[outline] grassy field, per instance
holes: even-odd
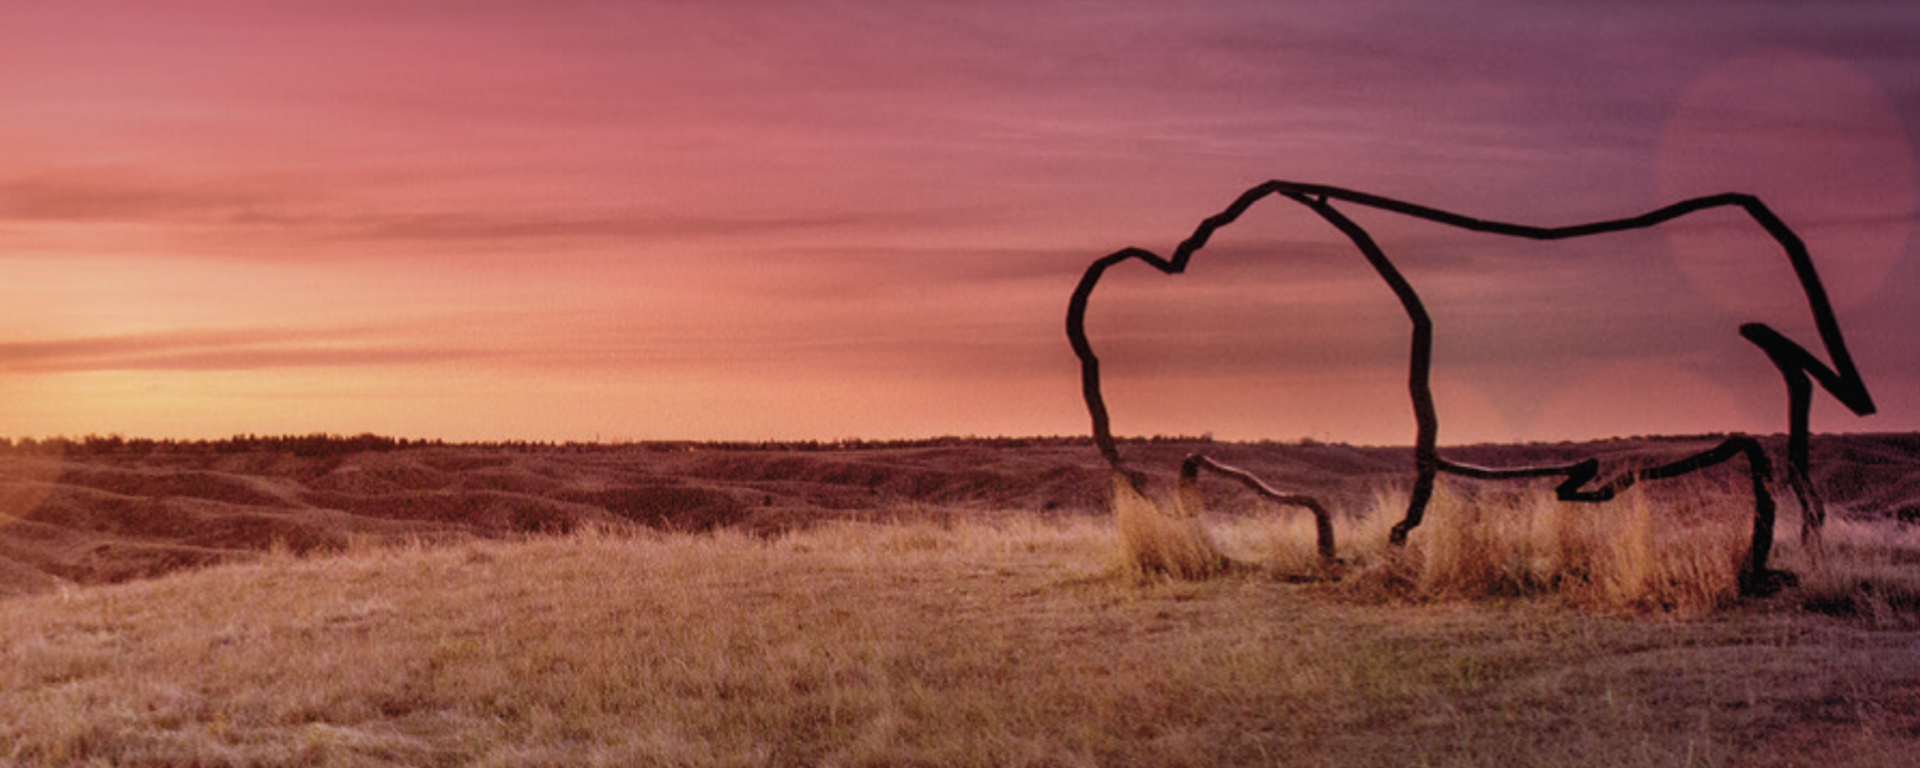
[[[1213,545],[1252,565],[1197,581],[1147,577],[1133,563],[1113,521],[838,524],[772,538],[603,532],[432,547],[368,547],[313,558],[285,554],[147,581],[0,601],[0,765],[226,766],[335,765],[729,765],[1876,766],[1910,764],[1920,745],[1920,637],[1897,587],[1913,567],[1892,532],[1837,530],[1828,574],[1768,601],[1658,597],[1660,590],[1622,592],[1563,556],[1586,545],[1544,547],[1537,522],[1499,549],[1487,533],[1432,534],[1491,501],[1441,506],[1407,558],[1387,558],[1368,524],[1342,530],[1349,575],[1334,582],[1296,582],[1311,537],[1298,519],[1206,521]],[[1448,547],[1506,554],[1448,557]]]

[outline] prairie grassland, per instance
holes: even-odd
[[[329,765],[1035,765],[1576,766],[1887,765],[1910,759],[1920,739],[1920,633],[1800,611],[1791,597],[1697,612],[1594,611],[1557,599],[1437,599],[1461,591],[1399,572],[1399,591],[1367,586],[1411,561],[1370,554],[1366,522],[1345,533],[1354,572],[1342,583],[1289,583],[1287,553],[1312,546],[1278,518],[1209,526],[1224,552],[1270,552],[1269,565],[1189,580],[1146,577],[1131,561],[1113,521],[839,524],[765,540],[727,532],[700,535],[604,534],[432,547],[372,548],[307,559],[285,554],[143,582],[0,602],[0,765],[230,766]]]

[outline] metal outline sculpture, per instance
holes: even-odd
[[[1136,259],[1167,275],[1179,275],[1217,230],[1232,223],[1263,198],[1278,196],[1305,206],[1345,235],[1393,291],[1412,323],[1408,388],[1416,418],[1415,480],[1405,517],[1391,529],[1389,543],[1399,547],[1421,522],[1439,472],[1490,480],[1560,477],[1556,495],[1563,501],[1603,502],[1641,480],[1662,479],[1692,473],[1743,456],[1748,464],[1755,501],[1754,533],[1739,577],[1742,594],[1774,592],[1786,576],[1766,568],[1772,545],[1775,505],[1767,486],[1773,472],[1765,450],[1754,437],[1736,434],[1710,449],[1667,464],[1630,471],[1588,489],[1601,470],[1597,457],[1566,464],[1502,468],[1479,467],[1442,458],[1437,445],[1438,423],[1431,387],[1433,325],[1419,296],[1365,229],[1334,207],[1334,201],[1386,211],[1470,231],[1542,241],[1559,240],[1648,228],[1694,213],[1722,207],[1738,207],[1763,228],[1787,256],[1804,293],[1829,360],[1825,361],[1765,323],[1742,323],[1738,333],[1763,351],[1783,377],[1789,400],[1788,480],[1803,510],[1802,538],[1817,558],[1826,508],[1809,477],[1809,416],[1815,383],[1860,417],[1875,413],[1874,402],[1853,362],[1825,290],[1803,241],[1753,194],[1730,193],[1686,199],[1636,216],[1557,227],[1543,227],[1488,220],[1333,186],[1271,180],[1247,190],[1223,211],[1203,221],[1169,258],[1132,246],[1091,262],[1071,296],[1066,322],[1068,339],[1081,364],[1082,388],[1098,449],[1114,469],[1138,486],[1142,476],[1126,467],[1115,444],[1101,386],[1098,359],[1085,333],[1085,313],[1093,292],[1107,268]],[[1250,474],[1196,454],[1182,463],[1180,483],[1190,489],[1202,468],[1236,480],[1277,503],[1306,507],[1316,515],[1320,557],[1331,563],[1334,555],[1330,516],[1326,508],[1310,496],[1277,492]]]

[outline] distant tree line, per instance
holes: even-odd
[[[135,456],[155,454],[198,455],[277,453],[306,457],[327,457],[360,453],[448,447],[535,452],[589,452],[633,449],[665,452],[708,451],[818,452],[957,447],[1016,448],[1092,446],[1091,436],[1039,436],[1035,437],[963,436],[873,440],[853,438],[794,441],[676,441],[564,442],[519,440],[454,442],[437,439],[400,438],[366,433],[349,436],[324,432],[301,435],[236,435],[223,439],[128,438],[118,434],[11,438],[0,436],[0,455]],[[1147,444],[1212,443],[1212,436],[1157,436],[1120,439],[1124,442]]]
[[[67,436],[6,438],[0,436],[0,453],[19,455],[145,455],[149,454],[204,455],[262,452],[291,454],[301,456],[324,456],[442,446],[448,445],[443,441],[386,437],[367,433],[351,436],[321,433],[304,435],[261,436],[249,434],[215,440],[199,439],[176,439],[128,438],[118,434],[90,434],[75,439]]]

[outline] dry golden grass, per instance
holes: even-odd
[[[1404,514],[1405,495],[1388,493],[1377,496],[1372,510],[1360,519],[1336,519],[1336,536],[1345,563],[1344,582],[1350,594],[1369,594],[1373,599],[1431,600],[1551,596],[1568,605],[1605,611],[1675,611],[1697,613],[1732,604],[1739,598],[1739,571],[1746,557],[1752,530],[1751,498],[1703,480],[1667,486],[1656,499],[1645,483],[1604,504],[1560,502],[1540,487],[1442,480],[1422,524],[1401,551],[1386,546],[1388,528]],[[1268,515],[1227,517],[1206,513],[1203,499],[1182,497],[1171,502],[1150,500],[1117,483],[1116,514],[1124,550],[1139,571],[1198,579],[1227,570],[1218,561],[1287,578],[1327,577],[1314,550],[1312,520],[1305,512],[1277,509]],[[1834,565],[1848,575],[1895,550],[1920,553],[1920,541],[1905,550],[1883,530],[1841,523],[1836,547],[1845,554]],[[1920,579],[1905,591],[1888,566],[1868,569],[1890,582],[1892,603],[1920,605]],[[1812,570],[1793,542],[1777,546],[1774,562]],[[1825,568],[1815,574],[1819,584],[1857,588],[1861,582],[1837,579]],[[1779,530],[1797,531],[1797,520],[1785,520]]]
[[[1828,522],[1824,535],[1828,556],[1820,559],[1819,568],[1808,567],[1797,597],[1808,610],[1837,615],[1861,617],[1882,628],[1920,628],[1920,526],[1874,523],[1835,519]],[[1788,544],[1788,556],[1798,563],[1808,563],[1795,544]]]
[[[294,765],[1056,765],[1559,766],[1888,765],[1910,757],[1920,742],[1920,634],[1798,611],[1789,598],[1701,614],[1594,612],[1553,600],[1440,600],[1434,581],[1412,602],[1354,600],[1351,584],[1290,584],[1264,570],[1236,569],[1202,581],[1143,576],[1109,520],[1062,523],[834,525],[785,536],[604,534],[437,547],[365,548],[309,560],[287,554],[145,582],[0,601],[0,765],[267,766]],[[1216,544],[1225,552],[1294,551],[1289,519],[1231,525]],[[1411,567],[1371,551],[1367,521],[1344,532],[1361,571]]]
[[[1424,594],[1439,596],[1508,596],[1555,594],[1573,605],[1610,610],[1705,610],[1732,603],[1738,596],[1738,575],[1752,535],[1750,501],[1726,492],[1655,503],[1641,485],[1606,504],[1559,502],[1549,494],[1498,488],[1446,488],[1436,495],[1427,522],[1410,541],[1420,565],[1416,581]]]
[[[1118,472],[1112,476],[1112,500],[1115,524],[1121,538],[1122,546],[1132,565],[1144,574],[1160,574],[1189,579],[1204,578],[1222,573],[1229,563],[1202,523],[1199,510],[1184,509],[1182,504],[1150,499],[1139,492]]]

